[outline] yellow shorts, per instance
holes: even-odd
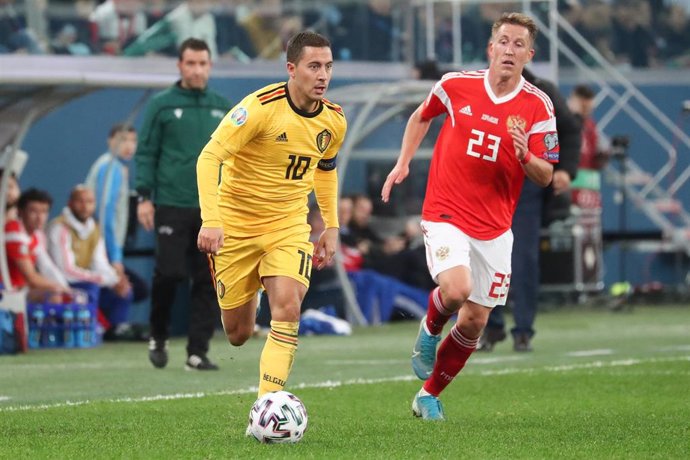
[[[310,226],[306,225],[284,229],[254,237],[236,237],[225,235],[224,245],[218,255],[209,257],[219,305],[221,309],[233,309],[246,303],[254,297],[262,286],[262,278],[272,276],[284,276],[292,278],[309,287],[314,246],[309,240]]]

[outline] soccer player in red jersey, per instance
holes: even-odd
[[[519,13],[506,13],[494,23],[488,48],[489,68],[485,70],[449,73],[436,83],[427,98],[410,117],[403,137],[400,155],[382,188],[382,200],[387,203],[393,185],[401,183],[409,173],[409,164],[435,116],[444,115],[445,121],[437,139],[431,163],[422,215],[422,224],[430,273],[439,286],[431,292],[426,316],[422,320],[412,356],[413,370],[425,383],[413,400],[413,414],[425,419],[444,420],[445,416],[438,396],[460,371],[475,349],[492,308],[505,302],[510,282],[513,235],[510,229],[513,215],[525,176],[543,188],[552,181],[553,163],[558,162],[559,150],[553,106],[548,96],[521,76],[522,69],[533,57],[537,26],[531,18]],[[455,312],[459,315],[455,325],[436,351],[444,325]]]

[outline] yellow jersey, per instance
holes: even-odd
[[[327,227],[337,227],[337,181],[336,158],[345,136],[348,125],[341,107],[323,98],[315,112],[305,112],[294,105],[289,95],[287,83],[277,83],[265,87],[247,96],[224,117],[200,155],[197,165],[197,178],[203,227],[222,227],[227,234],[238,236],[253,236],[306,223],[308,208],[308,195],[315,189],[316,197]],[[222,163],[220,184],[217,171]]]

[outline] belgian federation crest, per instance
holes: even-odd
[[[224,297],[225,293],[225,287],[222,281],[218,280],[216,285],[216,289],[218,297],[222,299]]]
[[[330,144],[332,138],[332,134],[329,130],[325,129],[317,135],[316,139],[316,143],[317,147],[321,153],[324,153]]]

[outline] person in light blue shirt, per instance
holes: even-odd
[[[86,185],[95,191],[97,202],[97,219],[103,230],[108,258],[113,265],[123,269],[123,249],[126,236],[129,212],[129,179],[128,164],[136,151],[137,143],[137,132],[133,126],[122,123],[118,123],[111,128],[108,139],[108,151],[100,156],[92,166],[87,176]]]
[[[132,125],[125,123],[117,123],[111,127],[108,138],[108,151],[100,156],[93,164],[84,183],[95,192],[97,211],[95,217],[103,232],[108,259],[118,273],[126,275],[132,286],[134,297],[133,302],[139,302],[148,296],[148,288],[145,281],[136,273],[124,267],[124,249],[129,217],[129,199],[130,195],[129,180],[129,163],[137,149],[137,132]]]

